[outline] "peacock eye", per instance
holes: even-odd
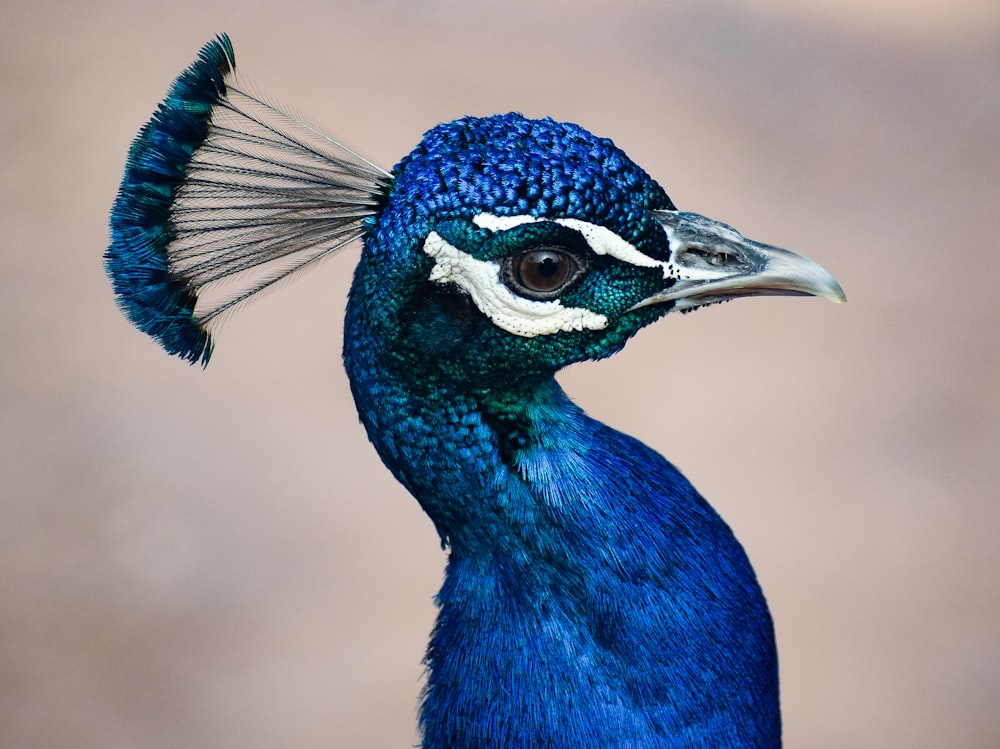
[[[507,276],[508,285],[516,292],[524,296],[535,299],[551,299],[560,292],[582,272],[581,266],[574,256],[560,248],[548,247],[534,249],[515,256],[509,260]]]

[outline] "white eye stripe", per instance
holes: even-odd
[[[666,264],[650,257],[639,251],[636,247],[605,227],[577,219],[565,218],[558,218],[555,222],[580,233],[593,251],[597,254],[608,255],[616,259],[638,267],[665,268]]]
[[[533,337],[561,332],[605,329],[609,323],[606,317],[584,308],[565,307],[559,300],[539,301],[531,300],[515,295],[500,279],[500,264],[494,261],[483,261],[463,252],[432,230],[425,241],[423,247],[424,252],[436,260],[428,279],[443,284],[454,284],[466,291],[478,309],[498,327],[510,333],[523,337]]]
[[[486,229],[492,232],[502,231],[525,224],[538,222],[538,219],[529,215],[507,216],[498,216],[487,213],[480,213],[473,218],[473,222],[481,228]]]
[[[638,267],[661,268],[664,279],[678,276],[676,266],[669,262],[659,261],[639,251],[636,247],[605,227],[582,220],[570,218],[540,219],[529,215],[509,216],[498,216],[482,212],[473,218],[473,222],[481,228],[495,232],[510,229],[520,225],[542,221],[550,221],[578,232],[585,240],[590,248],[595,254],[606,255]]]

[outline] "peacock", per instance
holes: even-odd
[[[343,356],[358,414],[381,460],[430,516],[448,557],[426,658],[427,675],[418,718],[426,749],[780,747],[781,737],[777,655],[770,613],[748,558],[728,526],[673,465],[649,447],[586,415],[557,384],[554,374],[571,363],[613,356],[640,329],[668,314],[752,295],[813,295],[844,302],[843,290],[821,266],[798,254],[748,239],[728,225],[676,208],[661,186],[614,145],[577,125],[513,113],[460,119],[431,128],[412,152],[390,172],[265,99],[236,75],[232,43],[222,34],[205,45],[134,140],[110,218],[111,240],[104,259],[120,308],[132,323],[172,354],[207,365],[217,322],[249,298],[358,240],[362,247],[346,307]]]

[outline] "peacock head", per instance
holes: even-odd
[[[212,352],[211,326],[245,300],[361,238],[364,246],[350,296],[347,353],[365,350],[373,366],[399,367],[481,388],[547,375],[570,363],[614,354],[638,330],[672,310],[686,310],[740,296],[767,294],[812,294],[843,301],[841,288],[820,266],[792,252],[750,241],[728,226],[692,213],[678,212],[662,188],[613,144],[575,125],[511,114],[459,120],[435,127],[391,173],[239,85],[231,41],[220,34],[175,81],[166,98],[133,143],[111,218],[112,240],[104,259],[121,307],[132,322],[174,354],[206,364]]]
[[[466,118],[434,127],[396,169],[381,209],[366,221],[365,247],[353,291],[378,344],[400,365],[440,377],[493,387],[526,377],[546,376],[569,363],[610,356],[640,329],[674,309],[684,311],[735,297],[765,294],[813,294],[843,300],[841,288],[819,265],[795,253],[750,241],[729,226],[693,213],[678,212],[663,189],[608,139],[598,138],[575,124],[509,114],[483,118]]]

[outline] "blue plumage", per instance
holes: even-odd
[[[436,624],[426,658],[428,678],[419,719],[427,748],[604,747],[780,747],[777,654],[770,615],[747,557],[727,526],[675,468],[648,447],[586,416],[560,389],[553,375],[568,363],[613,355],[640,329],[670,312],[755,294],[812,294],[843,301],[841,288],[821,267],[796,254],[747,239],[727,225],[677,210],[661,187],[610,141],[577,126],[513,114],[459,120],[437,126],[389,173],[234,83],[232,46],[224,35],[206,47],[135,141],[114,210],[107,266],[125,314],[173,354],[207,363],[211,321],[256,293],[358,238],[364,241],[346,312],[344,358],[360,419],[384,463],[430,515],[449,553]]]
[[[530,384],[520,393],[458,394],[458,386],[413,390],[405,374],[377,370],[372,357],[348,344],[354,393],[366,427],[384,461],[421,502],[451,546],[444,583],[438,596],[439,616],[427,655],[428,680],[420,718],[425,747],[635,746],[640,747],[775,747],[780,745],[777,663],[770,617],[747,558],[727,527],[677,470],[649,448],[585,416],[549,378]]]

